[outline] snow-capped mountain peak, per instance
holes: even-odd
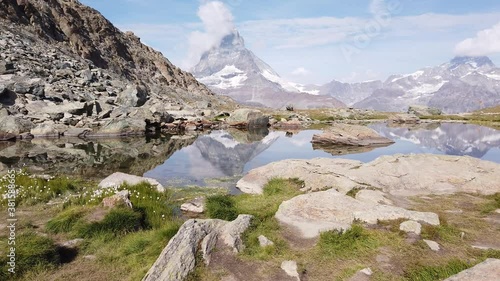
[[[451,70],[455,69],[461,66],[466,65],[475,69],[486,68],[494,68],[495,66],[493,62],[487,57],[483,56],[484,57],[472,57],[463,56],[459,57],[456,57],[452,59],[448,65],[448,68]]]
[[[243,38],[235,29],[233,32],[225,36],[218,45],[202,55],[200,61],[194,68],[192,72],[197,79],[208,86],[217,93],[230,96],[240,102],[255,105],[261,105],[278,108],[283,108],[290,104],[297,108],[324,107],[341,107],[346,105],[330,96],[314,96],[318,92],[314,89],[309,91],[303,85],[292,83],[283,78],[270,66],[245,47],[245,43]]]

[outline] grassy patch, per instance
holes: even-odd
[[[54,268],[60,264],[60,257],[58,248],[50,238],[44,237],[31,232],[21,234],[16,237],[16,242],[15,279],[7,272],[8,267],[7,263],[8,259],[5,254],[0,257],[1,270],[0,275],[0,280],[13,280],[20,277],[27,272],[45,270]]]
[[[482,215],[483,214],[488,214],[493,212],[498,209],[500,209],[500,193],[496,193],[496,194],[489,196],[485,197],[489,200],[487,203],[480,207]]]
[[[89,182],[76,179],[71,179],[67,177],[56,177],[52,179],[47,179],[35,177],[30,175],[24,171],[18,171],[14,174],[15,178],[15,188],[17,192],[16,201],[16,206],[25,205],[34,205],[40,203],[46,203],[54,199],[66,200],[65,196],[81,191]],[[8,201],[4,198],[8,191],[9,180],[8,175],[6,175],[0,179],[0,206],[5,206]]]
[[[206,211],[207,215],[211,218],[220,219],[224,220],[231,221],[237,218],[238,212],[235,206],[235,201],[231,196],[227,195],[214,195],[206,198]]]
[[[85,209],[81,208],[74,208],[76,209],[71,209],[64,211],[53,218],[47,222],[46,226],[46,230],[51,233],[66,233],[71,231],[76,223],[83,217],[85,213]]]
[[[98,235],[107,233],[115,235],[121,235],[137,231],[143,226],[143,217],[141,213],[127,208],[114,208],[106,215],[102,221],[88,223],[76,224],[73,229],[77,236],[86,238],[89,237],[94,237]]]
[[[329,231],[321,233],[318,245],[318,247],[323,255],[327,257],[331,257],[346,258],[354,256],[358,256],[361,252],[367,252],[376,249],[380,244],[380,242],[360,225],[355,224],[354,223],[350,229],[343,231]]]
[[[245,234],[243,238],[245,242],[246,248],[243,254],[248,258],[260,260],[268,260],[274,257],[285,256],[288,250],[288,246],[280,232],[280,226],[274,216],[282,202],[290,199],[303,193],[299,190],[303,182],[296,179],[285,180],[283,179],[272,179],[265,185],[262,195],[243,194],[235,197],[236,208],[240,214],[249,214],[254,216],[251,227]],[[259,235],[263,235],[275,243],[273,246],[261,247],[258,240]]]
[[[434,226],[426,224],[422,225],[422,235],[421,233],[422,238],[435,241],[442,241],[450,243],[462,243],[460,235],[461,233],[460,229],[448,223],[448,221],[442,216],[440,216],[440,226]]]
[[[415,281],[428,281],[441,280],[447,278],[471,267],[472,265],[457,259],[453,259],[442,265],[424,266],[416,266],[412,268],[405,272],[404,276],[406,280]]]

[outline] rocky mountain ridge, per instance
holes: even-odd
[[[160,53],[141,43],[139,38],[129,32],[123,33],[96,11],[75,1],[52,0],[48,1],[23,1],[8,0],[0,2],[0,111],[2,139],[31,135],[56,137],[62,134],[79,136],[91,132],[100,135],[117,135],[144,134],[147,129],[156,130],[170,122],[196,121],[214,113],[214,109],[231,108],[235,106],[234,102],[227,98],[216,96],[190,74],[174,66]]]
[[[373,93],[365,99],[354,104],[355,107],[386,111],[406,111],[410,105],[423,105],[438,108],[447,113],[458,113],[469,112],[493,106],[500,104],[500,68],[496,67],[488,57],[457,57],[448,62],[435,67],[428,67],[407,75],[393,75],[386,80],[381,88],[374,88]]]

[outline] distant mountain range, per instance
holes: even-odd
[[[410,105],[422,105],[439,108],[446,113],[457,113],[468,112],[500,104],[500,71],[488,57],[456,57],[451,61],[435,67],[427,67],[410,74],[390,76],[386,81],[370,81],[355,83],[344,83],[335,80],[322,86],[312,85],[303,85],[287,81],[279,76],[271,67],[246,48],[243,38],[235,31],[225,37],[220,44],[204,54],[192,72],[196,78],[218,94],[230,96],[242,104],[282,108],[289,104],[293,105],[297,108],[340,107],[346,106],[384,111],[406,111]]]
[[[495,66],[488,57],[457,57],[449,62],[436,67],[428,67],[408,75],[394,75],[388,78],[381,87],[375,88],[372,94],[366,98],[353,104],[354,107],[364,108],[387,111],[406,111],[410,105],[425,105],[438,108],[447,113],[457,113],[468,112],[500,104],[500,69]]]

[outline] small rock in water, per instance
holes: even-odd
[[[400,230],[405,232],[408,233],[414,233],[418,235],[422,234],[421,233],[421,224],[415,221],[407,221],[400,224]]]
[[[273,242],[266,237],[262,235],[261,234],[258,238],[259,242],[261,247],[265,247],[274,245],[274,242]]]
[[[430,240],[424,240],[426,239],[422,240],[428,245],[431,250],[436,251],[436,252],[440,250],[440,247],[438,243],[434,241]]]

